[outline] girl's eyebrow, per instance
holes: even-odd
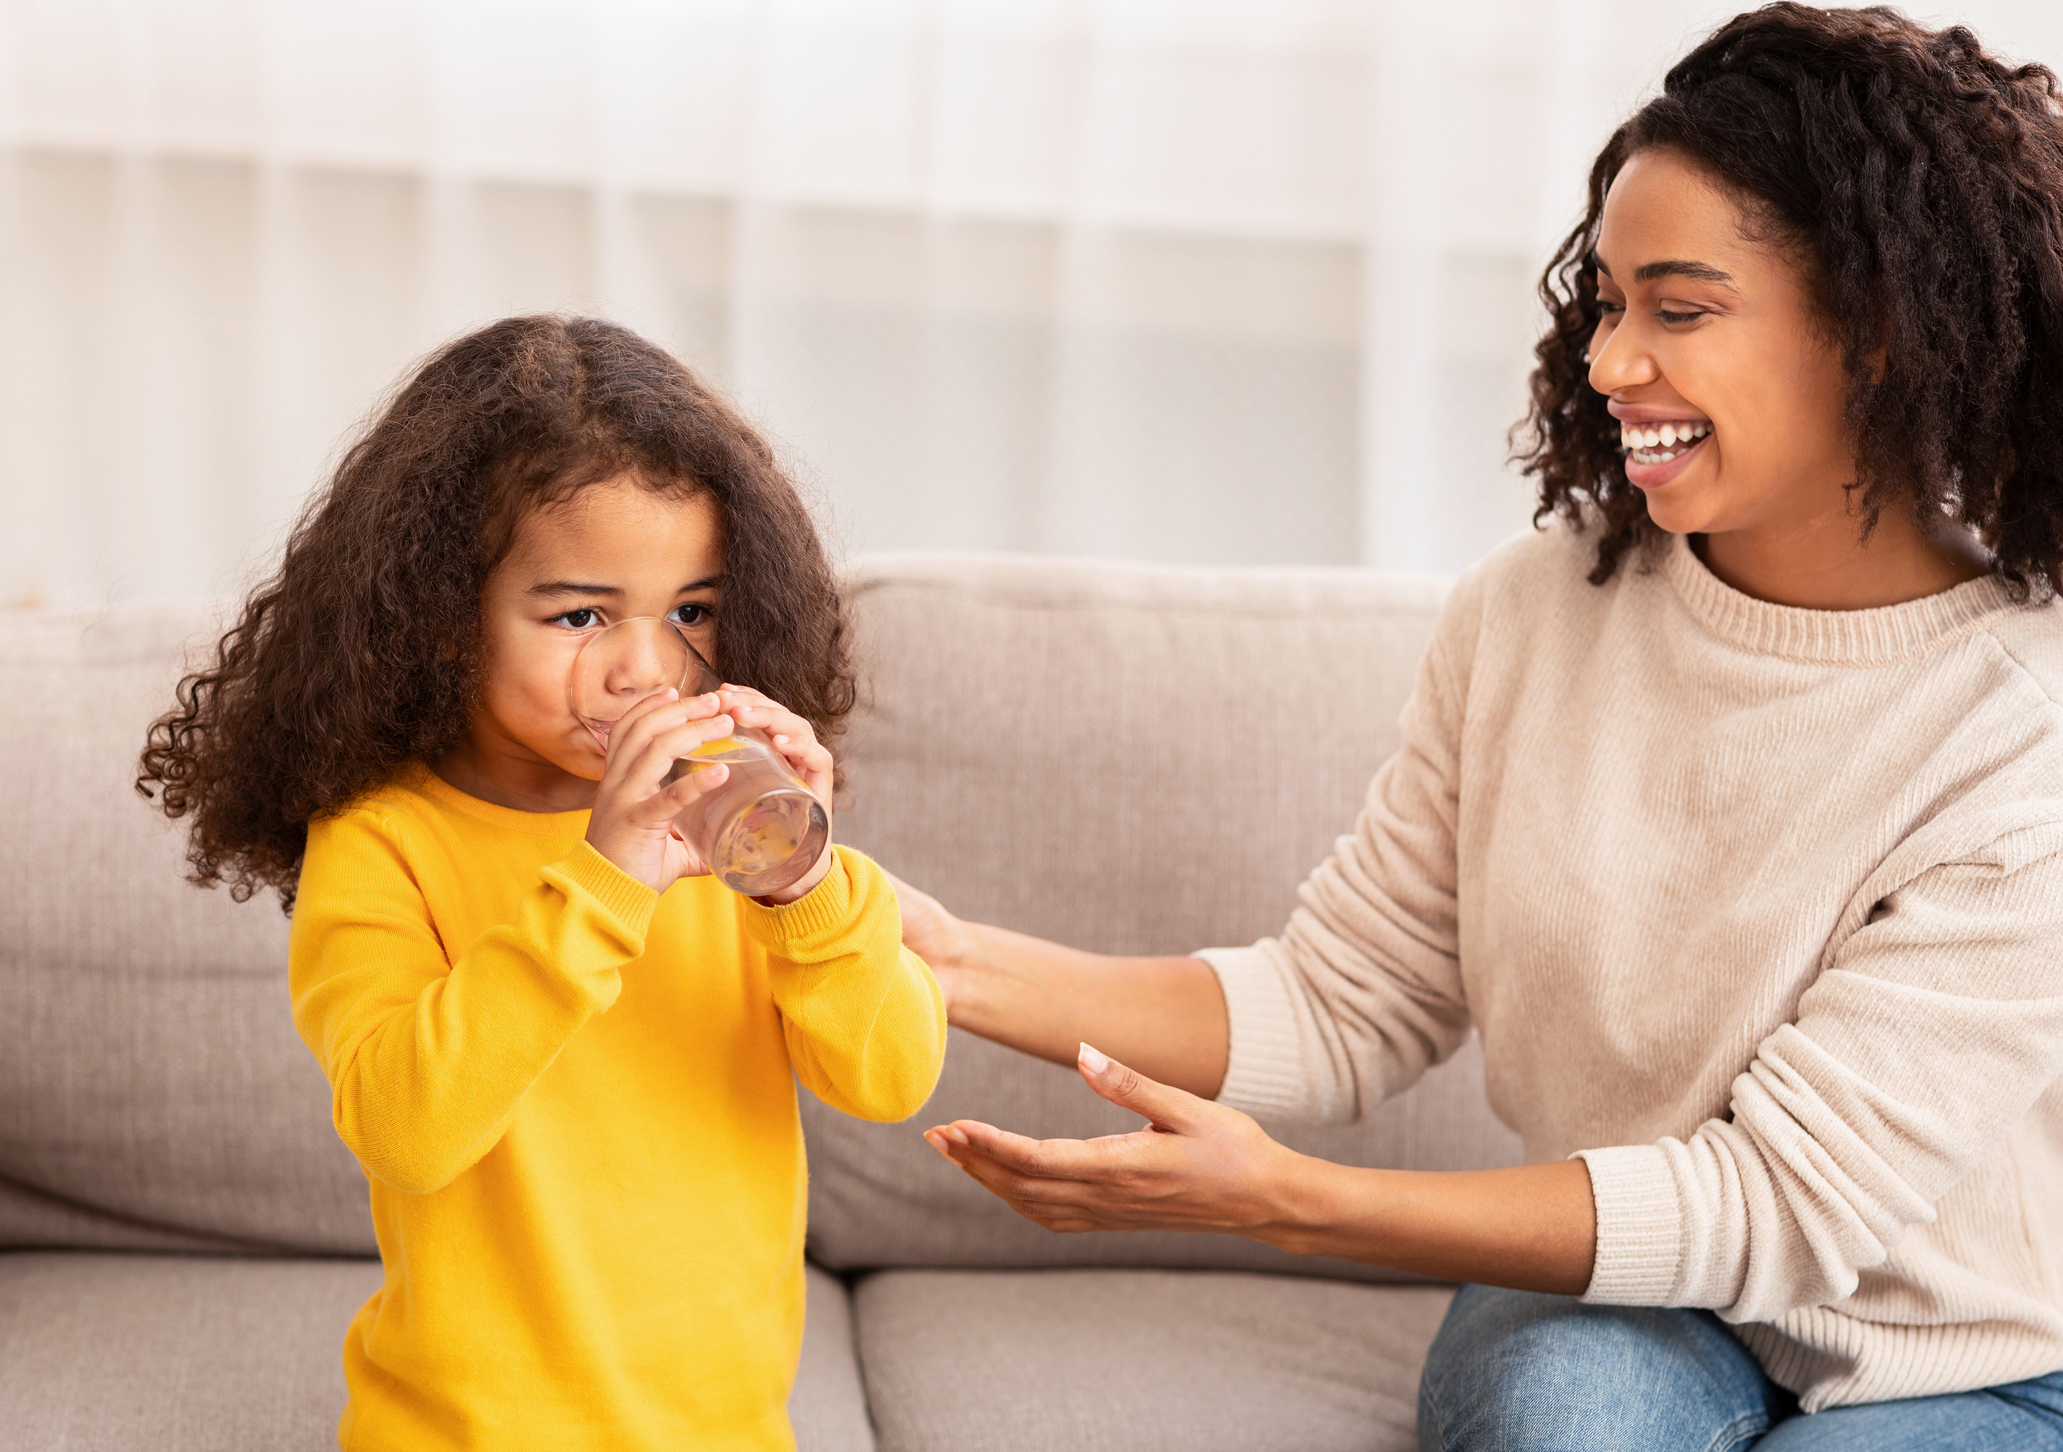
[[[555,581],[536,584],[528,588],[527,593],[535,597],[575,595],[598,596],[619,596],[624,593],[620,587],[564,581]],[[681,586],[676,593],[685,594],[700,590],[716,588],[721,584],[722,576],[710,576]]]

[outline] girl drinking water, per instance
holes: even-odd
[[[334,1125],[367,1174],[385,1282],[347,1329],[342,1448],[783,1448],[803,1315],[804,1162],[793,1081],[849,1114],[886,1121],[914,1114],[936,1082],[946,1041],[942,998],[925,964],[901,947],[898,904],[885,875],[863,855],[829,845],[793,886],[756,900],[723,888],[673,827],[675,815],[723,780],[706,768],[667,784],[676,761],[742,727],[759,729],[829,812],[835,770],[828,746],[854,701],[839,600],[813,525],[764,441],[674,358],[622,328],[598,321],[516,317],[457,341],[429,360],[349,453],[290,541],[282,565],[151,734],[139,784],[190,825],[195,881],[277,891],[293,918],[288,972],[295,1023],[332,1084]],[[598,738],[568,705],[568,668],[581,643],[611,623],[662,616],[732,683],[706,695],[645,694]]]

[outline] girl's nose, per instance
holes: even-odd
[[[612,649],[609,667],[609,688],[617,695],[641,698],[655,691],[679,684],[684,673],[685,652],[665,621],[624,621],[614,628],[625,637]]]

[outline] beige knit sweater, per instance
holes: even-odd
[[[1309,879],[1283,937],[1208,953],[1230,1005],[1232,1059],[1220,1099],[1267,1119],[1339,1122],[1359,1117],[1479,1031],[1490,1103],[1538,1161],[1580,1153],[1590,1166],[1599,1235],[1590,1302],[1713,1307],[1806,1409],[1996,1385],[2063,1368],[2063,609],[2016,604],[1996,578],[1888,609],[1828,613],[1763,604],[1719,582],[1680,538],[1594,588],[1591,540],[1557,528],[1510,544],[1461,579],[1447,607],[1404,716],[1404,747],[1376,776],[1356,830]]]

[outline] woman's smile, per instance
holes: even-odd
[[[1682,474],[1693,457],[1702,454],[1714,428],[1709,418],[1678,405],[1635,405],[1613,400],[1607,409],[1620,424],[1620,444],[1625,453],[1625,469],[1628,481],[1645,490],[1667,484]]]
[[[1654,488],[1672,481],[1686,469],[1693,457],[1702,453],[1711,434],[1711,424],[1701,422],[1645,428],[1622,427],[1622,447],[1626,449],[1625,468],[1628,481],[1643,489]]]

